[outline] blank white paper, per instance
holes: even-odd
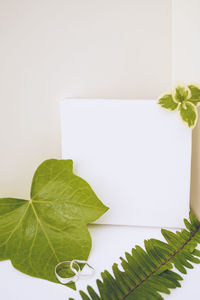
[[[62,158],[74,160],[74,172],[86,180],[91,186],[101,201],[111,209],[95,223],[102,224],[174,227],[182,227],[183,217],[187,217],[189,208],[191,150],[191,131],[180,120],[176,112],[168,112],[159,107],[155,100],[122,100],[100,99],[65,99],[61,103],[62,151]]]

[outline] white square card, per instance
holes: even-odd
[[[187,217],[189,209],[191,150],[191,131],[180,120],[176,112],[168,112],[159,107],[155,100],[122,100],[100,99],[66,99],[61,102],[62,144],[62,155],[64,159],[74,159],[74,172],[86,180],[91,186],[99,198],[111,209],[95,223],[102,224],[174,227],[181,227],[183,217]]]

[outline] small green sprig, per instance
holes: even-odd
[[[171,93],[167,93],[158,98],[158,104],[163,108],[168,110],[173,111],[177,109],[180,117],[183,122],[190,128],[193,129],[196,125],[198,117],[197,105],[198,107],[200,103],[200,86],[192,84],[188,85],[183,84],[185,83],[178,82],[175,87]]]

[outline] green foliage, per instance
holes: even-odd
[[[197,108],[197,107],[200,103],[200,87],[196,85],[190,85],[186,86],[186,85],[182,83],[178,83],[175,87],[172,93],[165,94],[161,96],[158,100],[158,104],[163,108],[172,111],[176,110],[178,107],[178,112],[183,122],[190,128],[194,128],[197,122],[198,117]]]
[[[191,92],[191,97],[187,100],[189,101],[196,105],[198,105],[200,102],[200,86],[193,85],[189,85],[188,88],[189,88]]]
[[[185,122],[188,126],[193,128],[196,124],[198,116],[196,108],[194,104],[190,102],[185,102],[187,103],[180,104],[179,109],[179,113],[184,123]]]
[[[174,233],[163,228],[161,232],[167,242],[165,242],[155,239],[144,240],[145,249],[138,246],[132,249],[132,254],[125,253],[125,258],[121,258],[121,264],[123,271],[120,270],[117,264],[114,264],[112,268],[113,274],[111,275],[108,271],[104,271],[101,275],[101,280],[97,280],[98,293],[96,293],[92,287],[88,286],[88,294],[87,294],[80,290],[80,294],[83,300],[121,300],[125,299],[136,300],[163,300],[161,293],[170,294],[170,290],[180,286],[181,276],[171,268],[175,268],[181,273],[186,274],[186,268],[193,268],[192,263],[200,264],[200,251],[196,249],[197,246],[200,241],[200,223],[191,212],[190,215],[190,221],[185,220],[186,229]]]
[[[38,167],[33,178],[31,189],[31,201],[19,199],[5,198],[0,198],[0,260],[6,260],[10,259],[14,267],[22,272],[32,276],[49,280],[49,281],[58,282],[54,271],[57,264],[62,261],[76,259],[87,260],[91,247],[91,238],[87,228],[87,224],[95,220],[108,210],[97,197],[87,182],[72,173],[73,164],[72,160],[58,160],[52,159],[44,162]],[[75,288],[74,284],[70,284],[71,288]]]
[[[178,103],[176,103],[173,99],[172,95],[170,94],[167,94],[163,95],[163,96],[159,98],[159,102],[158,102],[163,108],[173,111],[178,107]]]

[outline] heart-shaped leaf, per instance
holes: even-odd
[[[191,92],[191,97],[188,101],[192,102],[193,104],[198,105],[200,104],[200,86],[194,85],[190,85],[188,86]]]
[[[183,102],[179,107],[179,113],[182,120],[186,123],[189,128],[194,128],[197,122],[198,115],[197,110],[195,105],[190,102]]]
[[[14,267],[22,272],[35,277],[46,279],[53,282],[58,282],[55,273],[55,266],[62,261],[69,261],[74,259],[87,260],[91,247],[91,238],[87,228],[87,224],[95,220],[107,211],[108,208],[99,200],[87,182],[72,173],[73,164],[72,160],[58,160],[52,159],[44,162],[38,167],[33,178],[31,190],[31,198],[29,201],[20,199],[8,198],[0,198],[0,260],[6,260],[10,259]]]
[[[180,103],[184,101],[189,99],[191,96],[191,91],[188,86],[181,82],[178,82],[175,87],[173,93],[173,99],[178,103]]]
[[[158,104],[162,105],[160,106],[168,110],[174,111],[172,110],[174,110],[178,107],[178,103],[175,102],[171,94],[164,94],[166,95],[162,95],[158,100]]]

